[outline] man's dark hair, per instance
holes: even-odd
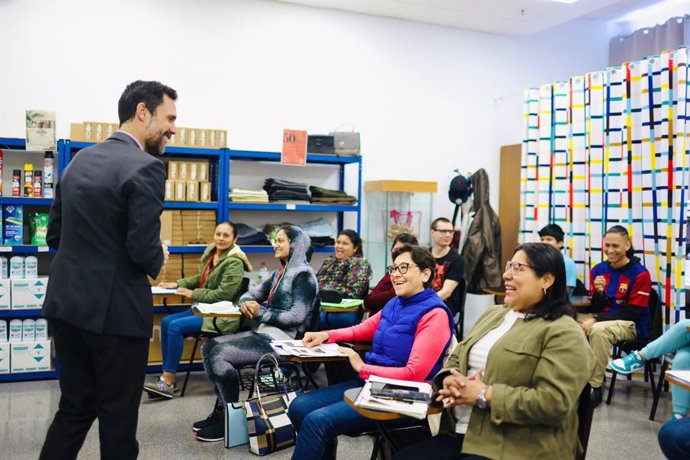
[[[564,232],[560,226],[556,224],[548,224],[541,229],[537,234],[541,237],[545,237],[549,236],[554,238],[558,242],[564,242]]]
[[[157,108],[162,102],[165,94],[174,101],[177,100],[177,92],[173,89],[157,81],[147,81],[137,80],[126,87],[119,100],[118,105],[118,113],[120,124],[121,125],[134,117],[137,105],[142,101],[151,114],[154,114]]]
[[[442,222],[450,224],[452,224],[450,220],[444,217],[438,217],[440,218],[436,218],[432,223],[430,228],[433,230],[437,230],[436,225],[438,224],[436,223]]]
[[[428,249],[420,246],[406,244],[394,250],[392,254],[392,259],[394,260],[402,254],[406,253],[410,253],[410,256],[413,261],[419,268],[420,272],[426,269],[430,269],[430,277],[424,285],[425,288],[429,288],[433,281],[435,273],[436,262],[434,257]]]
[[[418,241],[416,237],[412,234],[403,232],[398,234],[394,239],[391,246],[391,252],[394,246],[399,242],[403,244],[418,245]]]
[[[606,234],[618,234],[624,237],[627,241],[631,242],[631,246],[626,252],[626,256],[630,259],[634,258],[635,250],[633,246],[632,247],[632,242],[629,234],[626,228],[620,225],[615,225],[607,229]]]

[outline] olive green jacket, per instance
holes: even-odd
[[[250,272],[252,268],[246,255],[237,245],[233,245],[221,255],[216,266],[205,279],[204,285],[200,286],[201,276],[208,261],[215,255],[216,249],[215,244],[210,244],[201,256],[199,274],[176,281],[179,287],[192,289],[192,300],[204,303],[213,303],[221,301],[231,301],[236,305],[241,294],[240,289],[245,270]],[[225,334],[236,332],[240,324],[240,318],[217,318],[216,323],[219,329]],[[213,319],[204,317],[201,330],[209,332],[217,332],[213,325]]]
[[[492,386],[492,399],[487,410],[473,408],[462,449],[463,453],[483,456],[493,459],[574,459],[581,449],[577,435],[578,422],[577,409],[580,394],[592,375],[594,363],[593,354],[582,330],[574,319],[565,316],[553,321],[538,319],[527,320],[518,319],[512,328],[496,342],[489,352],[483,379],[485,383]],[[445,377],[453,367],[466,376],[470,348],[489,331],[499,326],[509,310],[508,306],[498,305],[487,310],[477,321],[466,337],[458,345],[434,380],[434,388],[440,388]],[[455,435],[455,420],[450,409],[442,414],[441,432]]]

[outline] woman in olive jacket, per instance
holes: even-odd
[[[177,294],[197,302],[206,303],[213,303],[221,301],[230,301],[236,304],[241,294],[241,286],[245,271],[251,271],[252,267],[247,257],[236,244],[237,236],[235,225],[230,222],[223,222],[218,224],[214,232],[213,243],[208,246],[201,257],[199,274],[169,283],[159,283],[160,288],[177,288]],[[161,338],[163,362],[163,373],[158,381],[145,384],[143,390],[151,395],[171,399],[176,389],[175,377],[183,351],[184,337],[202,331],[217,332],[212,323],[212,318],[196,317],[190,309],[182,312],[166,316],[161,323]],[[236,332],[240,324],[240,318],[217,318],[216,327],[224,334]]]
[[[423,458],[423,453],[433,451],[441,458],[453,459],[458,458],[520,459],[543,458],[574,459],[581,449],[577,435],[578,423],[578,400],[593,371],[593,354],[566,300],[564,259],[557,250],[543,243],[528,243],[518,247],[503,275],[506,288],[505,304],[492,307],[481,316],[464,339],[456,348],[441,371],[435,376],[434,385],[445,402],[440,434],[402,450],[395,459]]]

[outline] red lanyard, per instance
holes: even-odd
[[[214,270],[216,266],[215,265],[211,266],[212,263],[215,256],[216,255],[212,256],[211,256],[205,266],[199,283],[199,287],[203,287],[206,279],[209,274]]]
[[[279,284],[284,272],[286,266],[282,266],[277,275],[274,283],[269,293],[268,297],[266,301],[267,306],[278,285]]]

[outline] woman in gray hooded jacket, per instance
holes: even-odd
[[[213,412],[207,419],[194,423],[193,427],[198,440],[210,442],[224,440],[224,408],[227,403],[238,401],[240,388],[237,366],[256,363],[263,354],[272,352],[270,345],[271,340],[301,338],[310,322],[318,297],[318,284],[314,273],[308,262],[311,240],[299,227],[287,225],[278,230],[274,243],[275,257],[280,260],[282,266],[267,279],[240,297],[240,307],[244,316],[251,319],[250,330],[227,335],[209,340],[202,348],[202,356],[206,373],[218,396],[218,402]]]

